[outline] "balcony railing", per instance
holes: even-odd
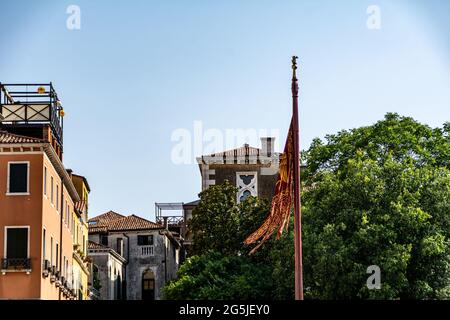
[[[3,258],[1,261],[1,266],[2,272],[13,271],[30,271],[31,269],[31,259],[27,258]]]
[[[1,121],[14,124],[25,123],[36,123],[38,124],[49,123],[58,142],[62,145],[62,120],[64,113],[59,99],[52,83],[44,84],[8,84],[0,83],[0,107]]]
[[[142,246],[141,249],[141,255],[144,256],[153,256],[154,254],[154,246],[152,245],[148,245],[146,246]]]

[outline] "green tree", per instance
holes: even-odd
[[[222,185],[211,186],[200,194],[200,203],[194,210],[190,226],[194,236],[194,256],[190,257],[181,267],[178,273],[178,279],[172,282],[164,288],[164,298],[169,299],[269,299],[274,289],[272,283],[272,268],[270,262],[270,245],[264,247],[256,255],[248,256],[249,248],[243,245],[244,239],[259,226],[267,215],[269,208],[269,201],[267,200],[250,197],[238,204],[236,200],[237,189],[226,180]]]
[[[200,256],[194,256],[188,259],[181,267],[178,273],[178,279],[168,284],[163,290],[163,298],[171,300],[192,300],[196,299],[205,300],[221,300],[230,299],[237,300],[260,299],[269,299],[272,291],[271,274],[271,268],[261,263],[256,263],[252,261],[246,256],[229,256],[216,252],[211,251]]]
[[[442,128],[431,128],[409,118],[387,113],[385,119],[373,125],[326,136],[326,144],[317,138],[302,156],[307,166],[302,171],[303,257],[305,298],[322,299],[380,298],[387,299],[450,299],[450,248],[449,244],[450,224],[450,124],[446,123]],[[292,225],[279,241],[270,240],[253,256],[247,257],[248,249],[242,245],[243,240],[262,223],[269,210],[269,202],[251,197],[238,205],[236,201],[236,188],[227,182],[219,186],[212,186],[200,194],[200,204],[194,212],[191,226],[194,232],[195,254],[180,268],[178,280],[170,283],[164,290],[166,299],[292,299],[294,295],[294,245]],[[367,269],[372,264],[381,268],[381,290],[369,290],[366,285]]]
[[[262,223],[267,215],[269,208],[269,200],[250,197],[238,204],[236,198],[237,188],[233,186],[230,182],[226,181],[223,184],[211,186],[199,194],[200,202],[193,212],[193,216],[190,225],[194,238],[194,243],[193,254],[198,255],[213,250],[224,254],[235,255],[248,253],[249,249],[243,246],[244,239]]]
[[[408,118],[389,113],[384,119],[372,126],[359,128],[327,136],[327,144],[316,139],[306,154],[307,167],[303,174],[303,226],[305,282],[307,296],[317,298],[409,298],[450,298],[450,252],[449,248],[450,220],[450,144],[448,123],[441,129],[433,129]],[[366,286],[366,270],[369,265],[378,265],[381,269],[382,290],[369,290]]]

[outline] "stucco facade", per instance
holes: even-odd
[[[2,271],[0,275],[0,299],[66,299],[71,296],[70,285],[64,286],[61,280],[71,280],[72,253],[73,251],[71,229],[63,226],[69,222],[64,219],[67,210],[73,215],[74,202],[79,200],[60,160],[50,145],[31,139],[29,143],[0,144],[0,257],[2,257]],[[30,263],[29,268],[11,266],[12,260],[8,258],[7,251],[11,249],[12,244],[7,244],[7,230],[11,228],[26,228],[28,232],[28,256]],[[28,191],[22,194],[12,194],[8,192],[8,184],[10,163],[25,163],[28,167]],[[52,267],[54,272],[48,272]]]

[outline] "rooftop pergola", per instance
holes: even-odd
[[[12,84],[0,83],[0,121],[4,124],[19,125],[24,124],[28,125],[49,124],[52,130],[54,135],[62,147],[63,141],[63,120],[64,112],[57,94],[52,83],[32,83]]]
[[[155,212],[156,222],[162,224],[164,223],[164,218],[167,218],[169,225],[181,225],[184,221],[183,206],[183,202],[174,202],[172,203],[155,203]],[[169,214],[166,213],[169,211]]]

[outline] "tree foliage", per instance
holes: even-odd
[[[214,251],[211,251],[202,255],[189,258],[181,267],[178,273],[178,279],[167,286],[163,289],[163,294],[165,299],[178,300],[192,299],[209,300],[221,300],[232,299],[237,300],[260,299],[270,299],[272,290],[271,275],[271,268],[261,263],[256,263],[246,256],[225,255]]]
[[[316,298],[431,298],[449,298],[450,260],[449,242],[450,226],[450,144],[448,126],[441,129],[432,129],[409,118],[400,117],[395,114],[388,114],[385,119],[372,126],[364,127],[327,136],[327,144],[316,139],[307,153],[307,168],[303,175],[305,183],[303,196],[304,254],[305,278],[308,296]],[[378,265],[381,269],[382,290],[369,290],[366,285],[366,270],[369,265]]]
[[[302,172],[303,258],[305,297],[315,299],[380,299],[450,299],[450,124],[446,123],[442,128],[432,128],[396,114],[387,114],[384,119],[371,126],[363,127],[326,136],[326,142],[316,138],[309,149],[301,155],[307,166]],[[268,241],[256,255],[247,257],[248,249],[242,245],[243,240],[262,223],[268,212],[268,202],[251,197],[239,205],[236,201],[236,188],[229,183],[218,186],[212,186],[200,194],[200,204],[194,211],[191,226],[194,232],[195,254],[180,269],[179,278],[164,289],[165,297],[171,299],[244,299],[251,298],[292,299],[294,295],[294,245],[292,225],[279,241]],[[381,290],[369,290],[366,285],[367,267],[377,265],[381,270]]]
[[[193,211],[193,215],[190,224],[194,237],[194,247],[193,254],[201,254],[210,251],[215,251],[225,254],[235,255],[240,254],[247,254],[250,249],[243,247],[243,240],[262,223],[267,215],[269,208],[269,200],[250,197],[238,204],[236,198],[237,188],[227,181],[222,184],[212,186],[200,193],[200,201],[197,207]]]

